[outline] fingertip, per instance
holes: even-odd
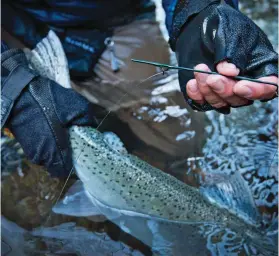
[[[223,61],[219,63],[216,67],[216,68],[218,72],[218,73],[228,76],[237,76],[240,72],[240,71],[236,66],[235,64],[231,63],[230,63],[227,61]]]
[[[205,86],[206,84],[205,82],[208,76],[209,75],[204,73],[198,72],[194,72],[195,79],[198,81],[198,87],[200,88],[201,86]],[[197,70],[210,72],[211,71],[207,65],[205,64],[200,64],[195,67],[196,71]]]
[[[205,64],[198,64],[198,65],[193,68],[195,69],[205,71],[211,71],[209,67]]]
[[[186,85],[186,87],[187,93],[192,95],[194,94],[198,94],[199,92],[199,91],[196,80],[195,79],[191,79],[191,81],[190,79]]]
[[[194,79],[191,80],[190,79],[186,86],[186,90],[189,97],[197,102],[201,104],[204,103],[204,99],[202,95],[199,90],[198,86],[197,85],[197,81]]]

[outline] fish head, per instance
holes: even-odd
[[[91,127],[86,127],[72,126],[69,130],[71,146],[72,150],[72,157],[74,166],[77,173],[81,180],[84,182],[93,176],[96,178],[97,171],[108,172],[108,159],[113,155],[116,157],[120,156],[120,153],[111,150],[111,149],[104,139],[103,134],[97,130]]]
[[[80,155],[85,155],[87,150],[90,148],[90,152],[99,151],[101,147],[104,147],[103,143],[104,145],[103,137],[102,133],[95,129],[91,127],[89,127],[72,126],[69,130],[71,146],[73,151],[73,159],[75,159]]]

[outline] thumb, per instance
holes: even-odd
[[[237,76],[240,72],[240,70],[232,63],[230,63],[226,61],[223,61],[219,63],[216,67],[216,68],[218,72],[219,73],[226,76]]]

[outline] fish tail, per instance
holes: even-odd
[[[277,245],[278,237],[278,232],[275,232],[269,235],[267,231],[261,232],[255,229],[251,231],[246,233],[247,243],[247,248],[249,248],[249,255],[260,255],[273,256],[277,256],[278,254],[278,243]]]

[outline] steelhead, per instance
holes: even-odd
[[[127,153],[117,135],[108,136],[91,127],[84,127],[72,126],[69,130],[73,162],[76,172],[82,183],[78,182],[72,189],[71,194],[54,206],[53,210],[58,213],[79,216],[86,216],[102,214],[117,224],[125,231],[133,235],[147,244],[161,255],[184,255],[184,244],[188,242],[187,247],[191,255],[206,255],[204,248],[208,248],[211,253],[215,252],[219,255],[235,255],[238,243],[245,249],[247,255],[259,255],[255,248],[265,247],[263,255],[277,255],[276,249],[266,244],[265,234],[256,226],[255,221],[258,216],[252,197],[242,179],[237,173],[233,176],[219,183],[207,187],[203,187],[199,190],[188,185],[167,174],[136,157]],[[50,32],[46,39],[37,46],[29,56],[31,66],[41,74],[53,79],[66,88],[70,88],[70,82],[66,59],[62,46],[54,32]],[[252,244],[252,249],[247,250],[247,244]],[[58,65],[59,69],[54,67],[53,62]],[[205,242],[200,238],[205,238]],[[169,248],[164,252],[164,248]],[[219,227],[215,228],[216,223]]]
[[[247,224],[230,212],[211,203],[195,188],[188,185],[152,166],[138,158],[129,154],[122,154],[115,150],[108,144],[101,133],[95,129],[88,127],[79,127],[75,126],[70,128],[70,137],[73,154],[72,155],[76,172],[90,194],[108,206],[119,209],[136,212],[169,220],[197,222],[207,222],[222,223],[225,225],[231,224],[245,228],[247,228]]]
[[[96,207],[96,200],[99,208],[111,209],[124,215],[142,217],[153,220],[182,223],[192,223],[216,224],[225,229],[227,228],[235,232],[240,239],[244,239],[247,243],[256,245],[259,241],[262,247],[266,247],[265,234],[252,222],[254,221],[235,209],[234,213],[223,207],[208,193],[208,199],[199,190],[184,183],[172,176],[152,166],[138,158],[127,153],[123,153],[116,150],[114,146],[107,142],[102,133],[93,128],[74,126],[70,128],[70,140],[73,153],[72,154],[75,169],[78,176],[83,183],[85,189],[93,200]],[[235,185],[241,199],[241,193],[245,191],[242,187],[241,181],[236,177]],[[106,214],[106,210],[99,209],[101,213]],[[227,191],[228,199],[232,191]],[[222,191],[218,190],[216,195]],[[268,255],[272,255],[271,251]]]

